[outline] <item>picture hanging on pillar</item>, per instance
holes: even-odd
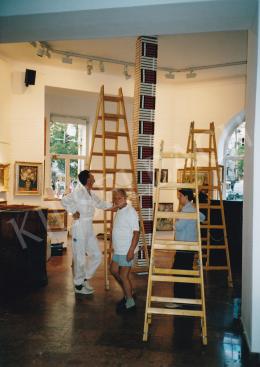
[[[160,182],[163,183],[168,183],[168,169],[161,169],[161,173]],[[158,178],[159,170],[157,167],[154,172],[154,186],[157,187],[158,183]]]
[[[15,167],[14,172],[15,170],[14,185],[14,195],[42,195],[42,163],[34,162],[15,162]]]

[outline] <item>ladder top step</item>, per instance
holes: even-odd
[[[109,131],[105,132],[105,138],[110,139],[116,139],[121,136],[122,137],[126,137],[129,135],[126,133],[120,132],[116,132]],[[101,134],[96,134],[95,137],[98,138],[103,138],[103,135]]]
[[[120,96],[108,95],[104,95],[104,101],[117,102],[121,101],[122,99],[122,97]]]
[[[197,154],[191,153],[184,153],[166,152],[162,152],[161,154],[161,158],[182,158],[187,159],[192,158],[190,159],[195,159],[196,155]]]
[[[158,188],[163,189],[171,189],[188,188],[195,189],[196,187],[195,183],[182,183],[174,182],[171,182],[167,183],[160,183],[158,186]]]
[[[213,131],[209,129],[193,129],[192,132],[195,133],[201,133],[210,134],[214,134],[214,131]]]
[[[125,119],[125,115],[121,114],[105,113],[104,113],[104,120],[107,120],[116,121],[120,119]],[[103,117],[102,116],[98,116],[98,119],[101,120],[103,119]]]

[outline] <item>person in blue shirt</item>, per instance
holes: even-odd
[[[192,219],[177,219],[174,226],[175,234],[175,240],[178,241],[196,242],[198,238],[197,229],[197,221]],[[194,255],[194,251],[177,251],[174,258],[173,269],[189,270],[193,270]],[[181,209],[180,211],[184,213],[192,213],[197,211],[193,203],[194,201],[194,195],[192,190],[183,188],[178,191],[178,196],[179,204]],[[174,285],[174,298],[188,298],[195,299],[195,284],[176,283]],[[168,308],[176,308],[181,307],[181,305],[173,303],[167,303],[165,306]],[[200,212],[200,220],[202,223],[205,219],[205,215]]]

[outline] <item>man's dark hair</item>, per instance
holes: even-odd
[[[193,201],[194,199],[194,194],[192,189],[184,188],[179,190],[177,190],[185,196],[187,196],[189,201]]]
[[[90,171],[86,170],[81,171],[78,175],[78,178],[81,184],[84,186],[87,184],[87,181],[90,175]]]

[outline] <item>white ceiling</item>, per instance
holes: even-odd
[[[163,36],[159,36],[158,59],[158,63],[159,67],[180,68],[227,63],[247,60],[247,31],[233,31],[231,32],[218,32]],[[136,37],[129,37],[127,38],[116,38],[89,40],[61,41],[53,41],[49,42],[50,46],[55,49],[83,54],[120,60],[128,62],[134,62],[135,58],[135,49]],[[30,43],[19,43],[17,44],[0,44],[0,54],[6,58],[30,63],[37,63],[74,69],[79,69],[86,68],[86,60],[82,59],[74,59],[72,66],[61,63],[61,56],[54,53],[50,59],[46,57],[40,57],[36,55],[36,49]],[[246,66],[236,66],[234,67],[227,67],[220,70],[214,69],[207,72],[212,77],[220,73],[224,76],[245,74],[246,70]],[[110,65],[105,65],[107,70]]]

